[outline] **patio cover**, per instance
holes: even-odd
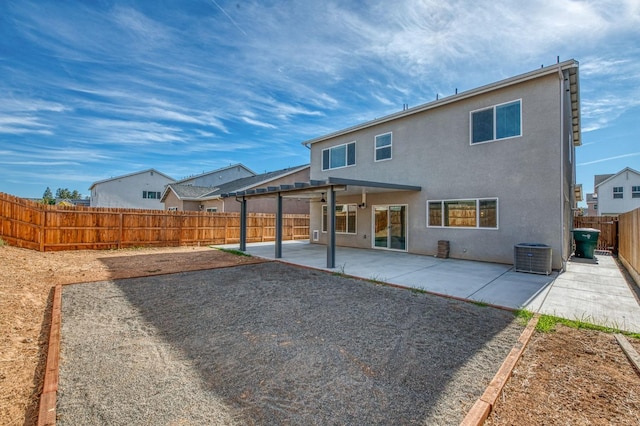
[[[405,191],[422,191],[420,186],[348,179],[330,177],[325,180],[311,180],[307,182],[297,182],[293,184],[266,187],[222,194],[222,198],[234,197],[241,203],[240,244],[240,251],[246,251],[246,203],[248,198],[263,197],[271,197],[277,199],[276,214],[276,225],[275,258],[282,258],[282,198],[319,198],[326,194],[329,214],[327,216],[327,225],[329,233],[329,241],[327,245],[327,268],[335,268],[335,218],[336,192],[340,192],[344,195],[371,193]]]

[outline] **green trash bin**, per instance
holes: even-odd
[[[575,243],[575,256],[580,258],[593,259],[599,236],[600,230],[592,228],[579,228],[573,230],[573,235]]]

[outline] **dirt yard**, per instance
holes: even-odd
[[[256,259],[231,255],[206,248],[183,247],[178,248],[42,253],[6,246],[0,248],[0,425],[35,425],[44,367],[52,291],[53,286],[60,283],[92,282],[121,278],[155,275],[257,262]],[[493,425],[520,424],[638,424],[640,409],[640,376],[632,367],[611,335],[561,327],[554,333],[534,335],[505,390],[503,397],[488,422]],[[631,343],[640,351],[640,343],[636,340]]]

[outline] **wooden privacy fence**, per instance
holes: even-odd
[[[640,208],[629,212],[619,215],[619,233],[620,237],[619,246],[619,257],[624,265],[631,274],[636,282],[640,285]]]
[[[11,245],[42,251],[52,251],[90,249],[115,249],[140,246],[168,246],[226,244],[240,242],[240,213],[174,212],[158,210],[50,206],[0,193],[0,237]],[[249,213],[247,217],[247,242],[275,241],[275,214]],[[283,240],[309,239],[309,215],[285,215],[283,217]]]
[[[608,250],[617,253],[618,247],[618,217],[612,216],[580,216],[574,218],[574,228],[592,228],[600,230],[598,242],[596,249],[599,250]]]

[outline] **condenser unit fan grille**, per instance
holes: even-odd
[[[552,248],[548,245],[532,243],[522,243],[514,246],[514,264],[516,272],[523,272],[549,275],[552,271]]]

